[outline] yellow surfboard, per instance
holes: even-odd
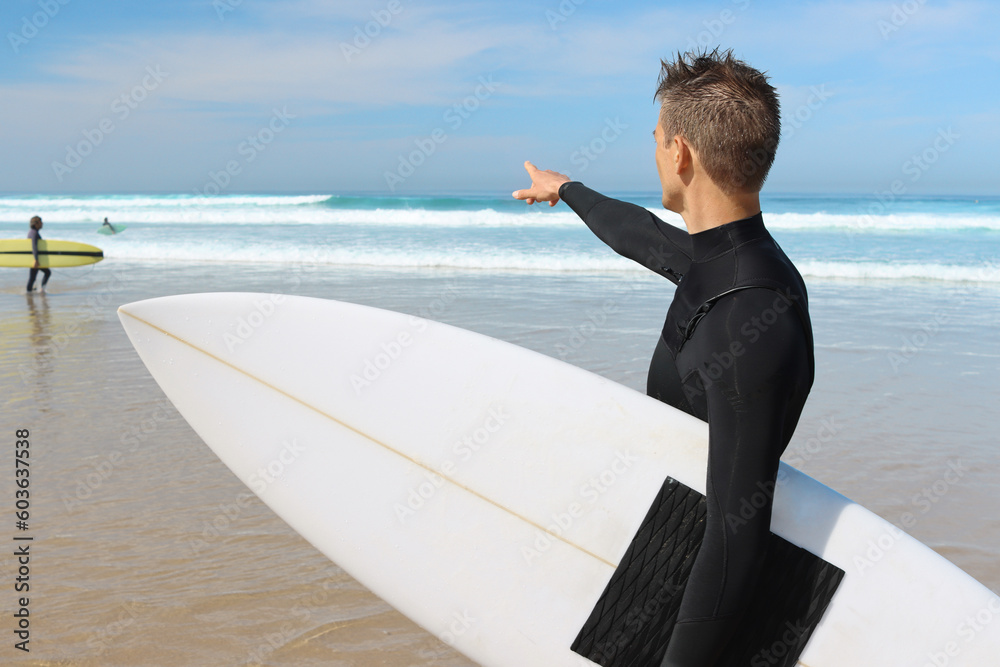
[[[45,268],[81,266],[98,262],[103,259],[103,251],[93,245],[70,241],[41,239],[38,243],[38,258],[40,267]],[[10,267],[31,268],[34,263],[30,239],[0,239],[0,267]]]

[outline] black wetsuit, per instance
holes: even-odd
[[[27,292],[33,291],[35,281],[39,271],[43,272],[43,278],[41,284],[43,291],[51,275],[51,270],[47,268],[29,268],[29,277],[27,285]],[[27,238],[31,239],[32,243],[32,251],[35,262],[38,260],[38,241],[42,239],[37,229],[31,228],[29,230]]]
[[[770,529],[771,503],[779,458],[791,438],[814,377],[813,345],[805,285],[796,269],[765,229],[760,214],[694,234],[665,223],[642,207],[608,198],[574,181],[561,186],[559,195],[604,242],[621,255],[638,262],[678,285],[649,368],[647,394],[710,423],[707,481],[707,514],[705,535],[686,588],[662,667],[712,667],[745,611],[762,563]],[[760,504],[763,496],[768,503],[747,513],[745,502]]]

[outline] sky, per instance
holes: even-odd
[[[608,192],[658,191],[652,133],[658,109],[653,99],[662,59],[690,49],[722,47],[767,74],[781,95],[783,137],[764,193],[895,193],[1000,196],[1000,7],[986,0],[946,2],[930,0],[834,2],[739,0],[708,2],[365,0],[5,0],[0,11],[0,193],[371,193],[375,194],[498,193],[529,186],[522,165],[526,159]]]

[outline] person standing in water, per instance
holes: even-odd
[[[709,423],[706,532],[682,597],[680,609],[661,667],[715,667],[747,609],[761,571],[769,537],[772,497],[752,518],[731,524],[725,518],[740,515],[741,502],[775,486],[779,458],[791,438],[814,379],[813,341],[805,285],[796,269],[764,227],[758,195],[775,157],[780,134],[779,100],[766,75],[725,52],[715,51],[680,55],[672,62],[664,62],[655,97],[660,103],[660,115],[654,131],[656,164],[662,188],[662,206],[681,215],[687,231],[665,223],[644,208],[604,196],[556,172],[524,163],[532,182],[530,189],[515,191],[512,196],[528,203],[565,201],[603,242],[620,254],[646,266],[678,285],[649,367],[647,394]]]
[[[105,217],[103,222],[102,227],[107,227],[112,235],[116,233],[116,231],[114,227],[110,224],[107,217]]]
[[[43,272],[43,278],[39,288],[40,292],[45,293],[45,289],[51,275],[51,270],[48,268],[40,268],[38,253],[38,243],[41,239],[40,231],[43,225],[42,219],[38,216],[33,216],[30,221],[30,228],[27,236],[32,242],[32,252],[34,259],[33,265],[29,271],[29,277],[27,285],[27,293],[33,291],[36,278],[39,271]]]

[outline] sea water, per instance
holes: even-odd
[[[317,195],[235,195],[212,197],[192,195],[0,196],[0,237],[24,236],[30,216],[41,215],[46,224],[43,236],[88,242],[101,241],[108,259],[183,260],[223,262],[314,263],[347,266],[421,267],[574,273],[640,272],[644,269],[610,253],[566,207],[531,206],[512,199],[486,195],[403,197]],[[1000,283],[1000,199],[965,197],[900,197],[891,201],[868,197],[792,195],[770,195],[761,201],[767,226],[807,279],[861,278],[932,281],[940,284],[962,282]],[[626,193],[621,196],[650,209],[670,223],[683,226],[681,218],[660,208],[655,195]],[[93,235],[105,217],[129,227],[121,236],[107,240]]]

